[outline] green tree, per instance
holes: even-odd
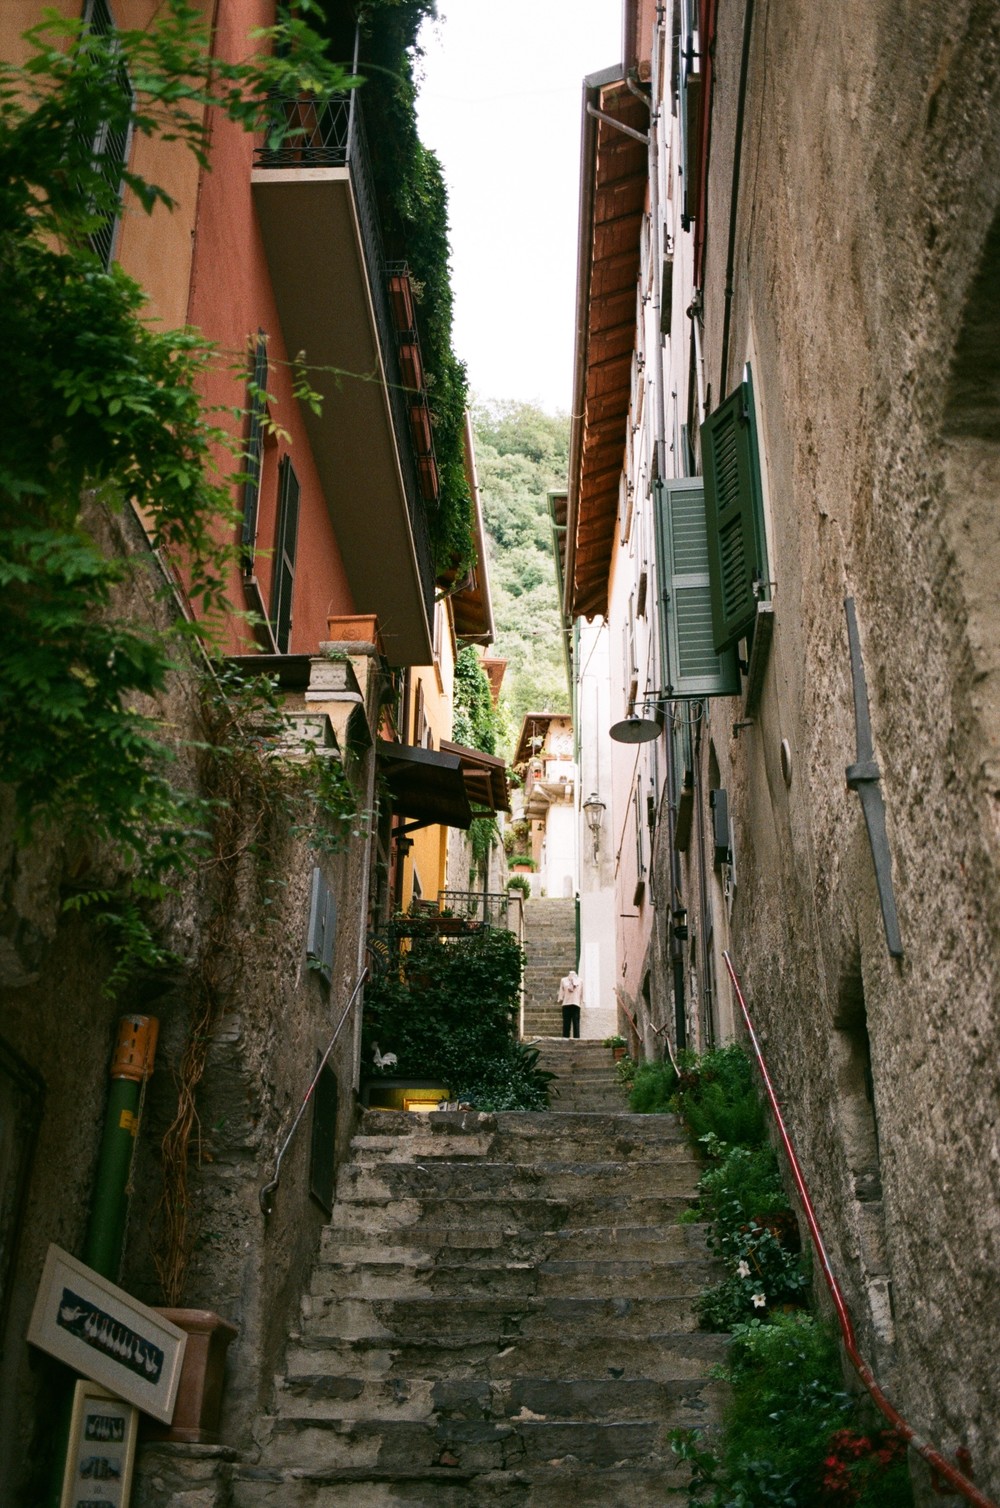
[[[489,547],[491,579],[497,634],[495,652],[508,660],[502,701],[512,730],[516,733],[525,714],[534,711],[565,712],[569,707],[569,694],[561,638],[561,625],[547,496],[548,489],[566,486],[569,428],[565,416],[553,417],[530,404],[494,401],[474,407],[478,471]]]

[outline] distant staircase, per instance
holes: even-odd
[[[557,1000],[560,979],[577,964],[575,900],[571,899],[542,899],[530,899],[524,907],[525,993],[523,1035],[526,1039],[549,1036],[562,1036],[562,1015]]]
[[[550,1107],[556,1111],[603,1113],[624,1112],[627,1108],[627,1092],[616,1071],[612,1050],[596,1040],[560,1039],[539,1040],[539,1067],[556,1075],[549,1087]]]
[[[716,1418],[719,1385],[708,1374],[722,1354],[722,1339],[693,1330],[692,1302],[713,1274],[698,1227],[676,1223],[692,1196],[699,1169],[672,1117],[588,1113],[436,1113],[430,1116],[368,1111],[339,1177],[335,1209],[275,1394],[274,1415],[259,1422],[259,1459],[233,1468],[232,1508],[379,1508],[407,1504],[430,1508],[652,1508],[685,1497],[667,1437],[672,1427],[711,1424]]]

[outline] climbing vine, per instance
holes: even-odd
[[[87,238],[118,211],[118,174],[108,175],[92,144],[102,131],[124,139],[129,131],[184,143],[203,164],[208,146],[206,105],[215,105],[247,130],[267,129],[273,142],[286,128],[265,112],[269,94],[345,88],[351,77],[325,58],[325,41],[303,19],[311,0],[251,36],[249,55],[237,63],[214,57],[201,9],[187,0],[164,0],[150,29],[105,34],[53,14],[25,35],[30,54],[22,65],[0,62],[0,284],[6,365],[18,376],[7,388],[0,446],[0,778],[13,789],[21,842],[46,829],[101,850],[103,879],[75,889],[67,904],[95,908],[120,953],[152,964],[163,960],[142,912],[203,857],[208,839],[205,807],[184,776],[177,741],[156,711],[187,638],[204,632],[169,608],[130,613],[128,599],[174,589],[149,554],[131,558],[121,532],[124,509],[140,511],[153,549],[183,563],[187,596],[201,615],[224,607],[223,577],[235,540],[233,498],[240,476],[239,415],[207,411],[200,396],[207,370],[221,355],[193,331],[162,331],[146,321],[144,292],[117,267],[106,270]],[[142,210],[172,203],[164,187],[130,169],[123,177]],[[231,473],[219,470],[218,456],[230,457]],[[134,92],[120,87],[125,68]]]

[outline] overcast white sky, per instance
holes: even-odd
[[[437,0],[441,20],[425,27],[422,39],[426,52],[418,105],[420,138],[440,156],[449,192],[456,352],[467,364],[471,388],[480,397],[536,401],[549,412],[570,409],[574,328],[582,79],[621,61],[621,0]]]

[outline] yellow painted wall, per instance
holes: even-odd
[[[446,599],[435,608],[440,620],[435,636],[437,653],[434,665],[414,668],[411,676],[410,722],[405,742],[419,743],[419,730],[416,725],[419,688],[422,692],[423,711],[433,748],[439,749],[442,741],[452,738],[454,680],[456,648],[450,603]],[[413,844],[404,866],[403,907],[408,908],[414,896],[414,875],[419,876],[421,899],[436,901],[439,891],[445,887],[448,829],[434,826],[419,830],[413,834]]]

